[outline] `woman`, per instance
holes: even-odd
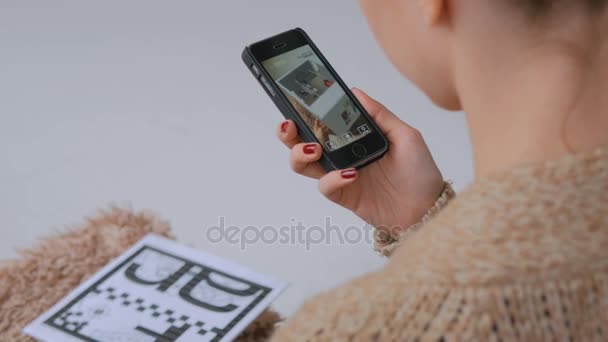
[[[320,192],[379,228],[377,248],[391,257],[386,267],[308,301],[275,335],[275,340],[459,340],[608,340],[608,132],[608,98],[605,84],[608,79],[608,13],[605,0],[361,0],[362,8],[380,45],[397,68],[443,109],[466,111],[474,152],[476,180],[456,198],[438,170],[420,134],[359,89],[354,92],[390,140],[393,147],[383,159],[362,170],[342,170],[325,174],[316,162],[322,154],[320,145],[300,143],[293,122],[281,123],[277,135],[292,150],[291,167],[300,174],[320,179]]]

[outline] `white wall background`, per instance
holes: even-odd
[[[215,1],[54,1],[0,0],[0,234],[0,259],[14,257],[14,248],[32,246],[37,237],[57,231],[108,204],[131,204],[135,209],[152,208],[171,221],[179,240],[293,282],[289,291],[275,304],[282,313],[291,314],[306,297],[381,266],[383,262],[367,244],[318,246],[307,252],[302,245],[255,245],[242,252],[237,245],[207,243],[204,237],[205,228],[217,223],[222,214],[230,225],[289,225],[293,217],[307,225],[323,224],[325,216],[331,216],[334,223],[347,226],[362,224],[355,216],[330,203],[317,193],[316,182],[293,175],[287,165],[288,152],[274,137],[274,129],[282,118],[240,60],[243,45],[296,26],[306,28],[348,84],[365,89],[423,132],[446,178],[453,179],[460,190],[472,177],[471,157],[463,114],[444,113],[434,107],[387,62],[368,31],[356,1],[219,0]]]

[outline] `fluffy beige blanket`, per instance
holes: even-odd
[[[106,211],[100,211],[96,217],[87,219],[83,225],[56,236],[45,238],[36,248],[20,251],[20,259],[0,263],[0,341],[34,341],[21,333],[22,328],[77,286],[148,233],[154,233],[171,238],[169,223],[161,220],[155,215],[150,213],[136,213],[127,209],[114,208]],[[260,341],[268,339],[280,317],[275,311],[267,310],[241,335],[238,341]]]

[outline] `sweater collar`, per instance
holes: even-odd
[[[427,281],[469,284],[486,284],[494,282],[506,282],[512,279],[532,279],[545,281],[551,277],[573,276],[597,268],[608,267],[608,169],[608,151],[605,147],[588,152],[568,155],[556,160],[514,168],[476,181],[458,196],[430,222],[404,242],[391,259],[390,267],[409,270],[403,275],[412,280],[417,278],[422,281]]]
[[[589,151],[569,154],[557,159],[536,163],[524,165],[500,172],[478,179],[471,184],[469,190],[473,191],[490,186],[512,188],[517,185],[524,191],[528,182],[538,182],[559,187],[565,184],[576,184],[578,185],[591,184],[608,186],[608,146],[602,146]]]

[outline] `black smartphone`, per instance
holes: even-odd
[[[382,157],[389,149],[388,141],[368,114],[310,38],[302,29],[296,28],[261,41],[246,47],[242,55],[243,61],[266,91],[285,118],[292,120],[297,125],[299,136],[306,142],[318,142],[323,148],[323,156],[319,162],[326,171],[351,168],[360,168]]]

